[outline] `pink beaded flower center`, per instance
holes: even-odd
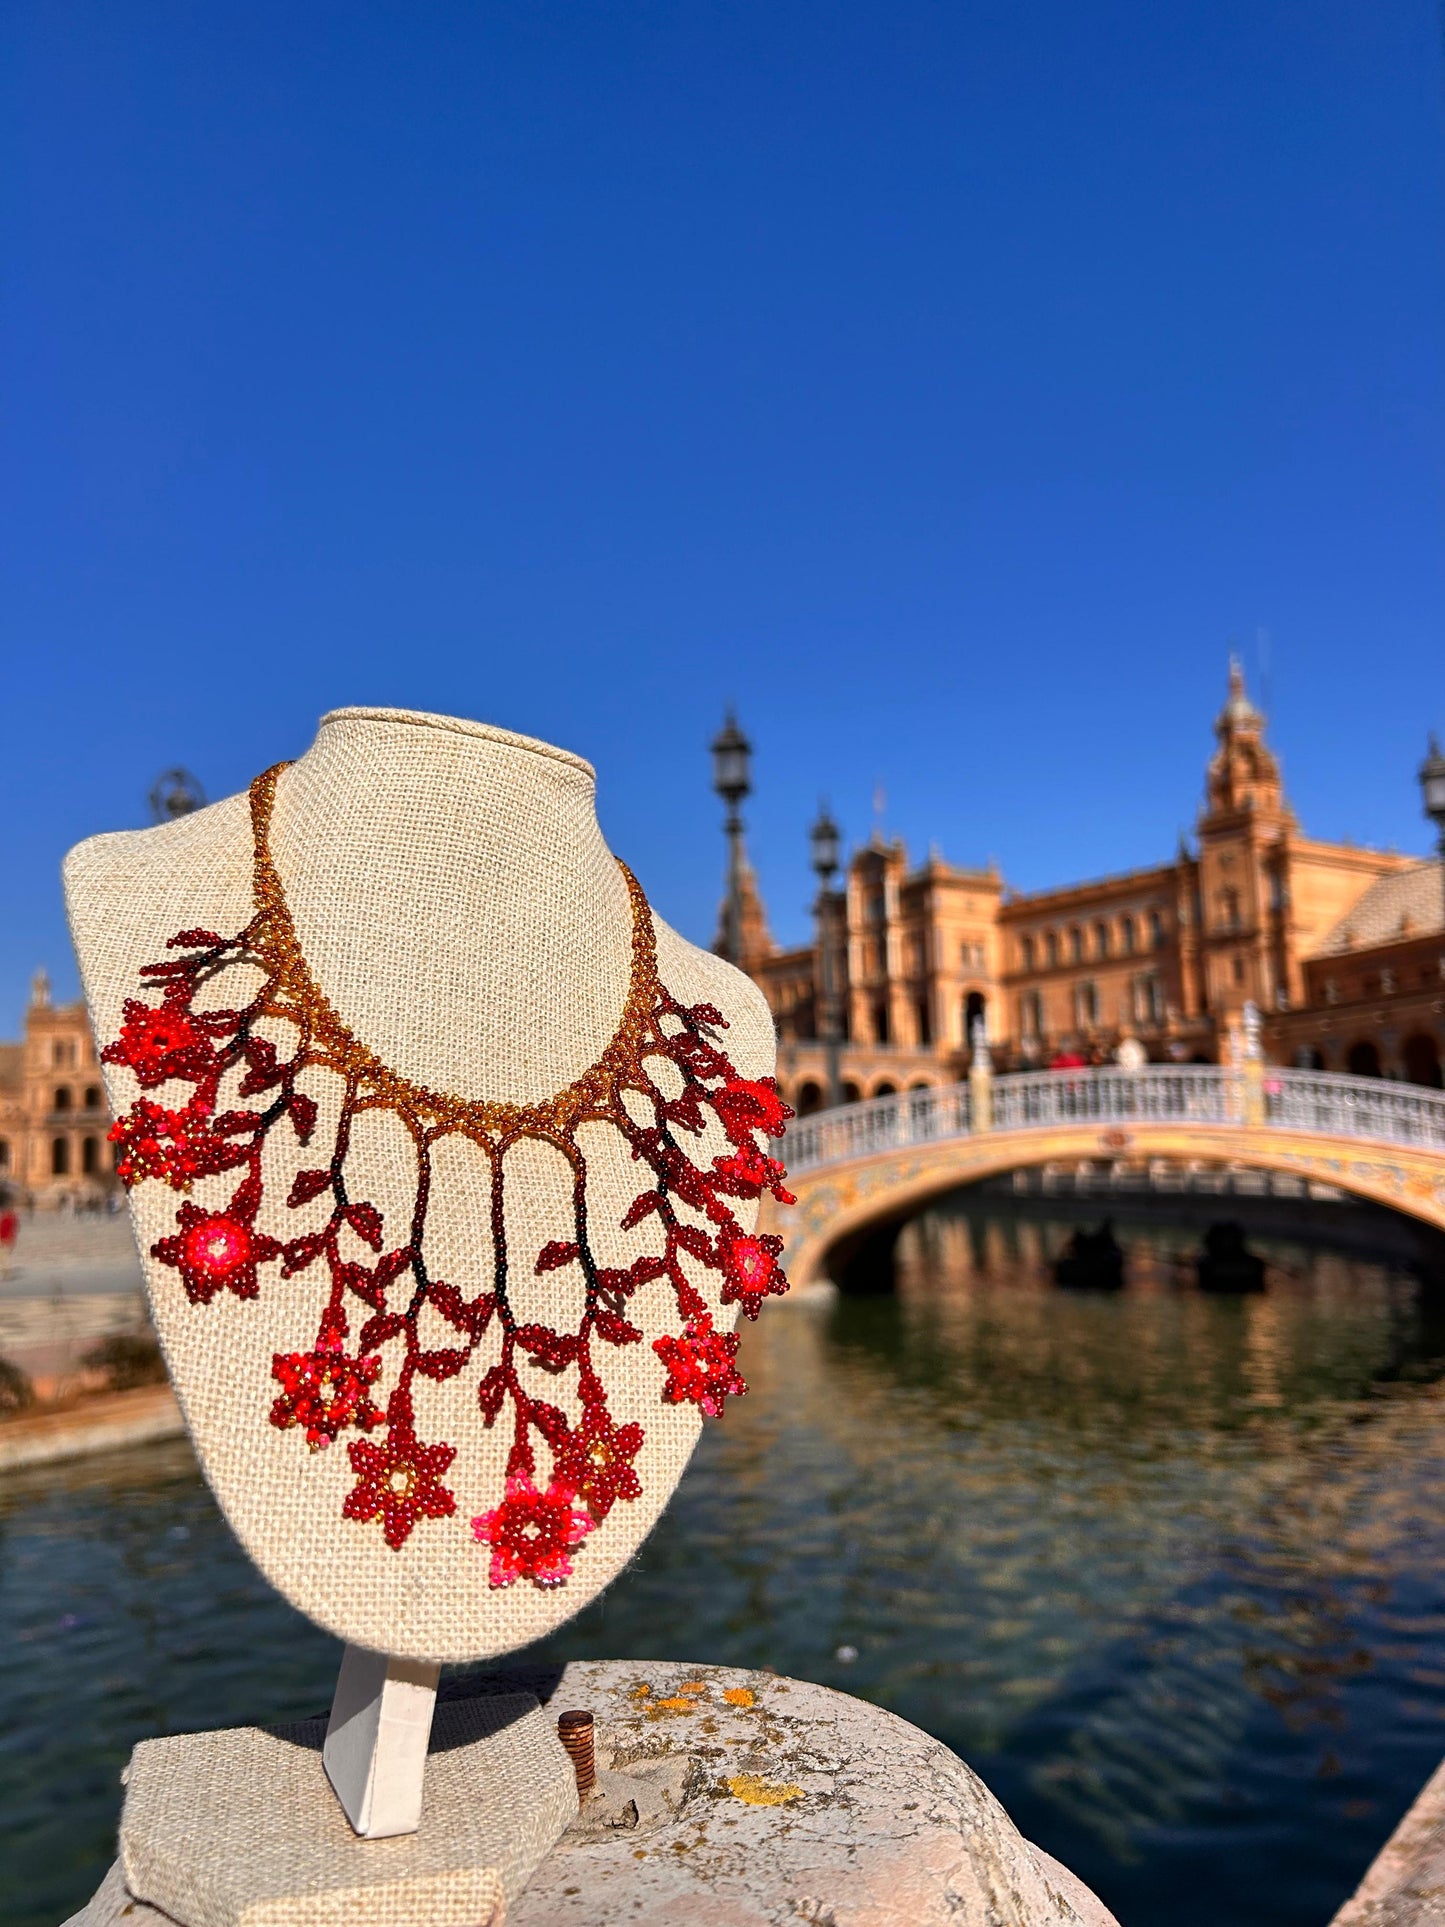
[[[218,1279],[222,1279],[244,1261],[249,1248],[249,1238],[241,1226],[220,1218],[208,1220],[191,1228],[185,1235],[185,1246],[188,1259],[195,1267]]]
[[[463,1100],[419,1086],[393,1072],[350,1033],[310,975],[269,850],[268,829],[279,767],[252,784],[256,913],[237,937],[193,928],[170,940],[171,956],[140,973],[160,1004],[127,1000],[120,1034],[102,1060],[130,1071],[143,1092],[171,1082],[193,1087],[177,1109],[140,1095],[111,1131],[126,1186],[157,1180],[185,1194],[196,1180],[235,1170],[240,1183],[223,1209],[180,1203],[175,1233],[152,1246],[195,1303],[258,1296],[261,1269],[279,1262],[282,1280],[309,1273],[323,1285],[312,1349],[274,1356],[273,1426],[300,1429],[312,1451],[323,1451],[348,1429],[382,1436],[350,1438],[346,1450],[356,1482],[342,1503],[343,1517],[380,1528],[385,1544],[399,1551],[421,1521],[452,1518],[457,1498],[446,1482],[457,1448],[416,1434],[415,1382],[468,1384],[488,1427],[507,1417],[512,1432],[502,1499],[470,1522],[473,1539],[491,1548],[490,1585],[559,1585],[572,1573],[572,1554],[620,1502],[638,1498],[643,1425],[616,1422],[609,1406],[606,1357],[644,1336],[628,1315],[631,1297],[656,1283],[672,1292],[682,1330],[655,1340],[660,1403],[691,1403],[711,1417],[747,1388],[736,1368],[737,1335],[718,1331],[688,1268],[719,1274],[722,1300],[756,1319],[764,1297],[786,1291],[777,1236],[744,1232],[731,1201],[789,1197],[771,1148],[791,1114],[772,1081],[741,1078],[716,1041],[726,1022],[712,1006],[679,1004],[659,981],[651,916],[639,886],[623,865],[633,916],[631,980],[621,1022],[598,1063],[555,1098],[534,1106]],[[430,1267],[426,1229],[437,1143],[460,1134],[481,1149],[491,1173],[492,1266],[486,1278],[438,1278]],[[581,1124],[612,1126],[646,1179],[619,1222],[646,1246],[624,1267],[601,1264],[588,1223],[587,1163],[576,1135]],[[571,1205],[557,1234],[532,1255],[509,1250],[505,1201],[508,1152],[530,1139],[555,1146],[572,1169]],[[353,1123],[364,1110],[398,1114],[417,1152],[412,1208],[392,1223],[347,1175]],[[339,1117],[324,1153],[295,1176],[282,1207],[313,1219],[287,1236],[267,1195],[262,1154],[270,1133],[286,1129],[305,1147],[318,1129],[319,1105],[297,1080],[318,1069],[344,1080]],[[527,1257],[534,1277],[561,1270],[581,1311],[565,1330],[517,1312],[514,1281]],[[262,984],[237,1008],[197,1007],[198,992],[238,964]],[[571,1388],[570,1412],[535,1390],[535,1365]],[[726,1134],[727,1153],[708,1160],[699,1143],[710,1123]],[[288,1053],[259,1029],[268,1019],[295,1037]],[[473,1366],[484,1340],[492,1363]],[[240,1103],[224,1109],[222,1084]],[[540,1450],[551,1469],[538,1479]]]

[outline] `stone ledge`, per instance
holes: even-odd
[[[170,1385],[157,1385],[87,1399],[66,1410],[10,1420],[0,1426],[0,1469],[10,1470],[182,1435],[186,1429]]]
[[[1445,1922],[1445,1764],[1438,1767],[1367,1872],[1358,1889],[1334,1917],[1330,1927],[1432,1927]]]

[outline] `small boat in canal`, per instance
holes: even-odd
[[[1236,1222],[1228,1221],[1211,1225],[1205,1235],[1204,1248],[1197,1259],[1197,1277],[1202,1290],[1218,1294],[1258,1293],[1265,1289],[1265,1260],[1248,1248],[1243,1228]]]
[[[1106,1220],[1096,1232],[1080,1227],[1076,1229],[1053,1264],[1054,1279],[1059,1286],[1070,1289],[1117,1290],[1124,1285],[1125,1253],[1113,1234],[1112,1220]]]

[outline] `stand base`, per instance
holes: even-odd
[[[581,1662],[548,1673],[528,1668],[447,1680],[437,1703],[436,1735],[447,1730],[448,1716],[479,1703],[456,1695],[527,1688],[541,1700],[550,1738],[557,1711],[591,1709],[596,1720],[598,1787],[557,1840],[539,1854],[524,1890],[509,1888],[506,1927],[675,1927],[686,1920],[714,1927],[779,1927],[782,1922],[862,1927],[1118,1927],[1111,1914],[1075,1877],[1025,1841],[983,1783],[951,1751],[900,1719],[845,1694],[768,1674],[651,1662]],[[212,1927],[212,1922],[139,1905],[116,1869],[73,1927]],[[348,1899],[347,1925],[385,1921],[387,1927],[459,1927],[448,1900],[382,1913],[371,1888]],[[408,1840],[349,1843],[367,1866],[381,1871],[386,1854],[412,1851],[433,1825],[439,1737],[434,1736],[421,1834]],[[287,1915],[244,1916],[320,1927],[342,1917],[303,1907]],[[350,1835],[335,1800],[323,1786],[314,1803],[336,1835]],[[187,1846],[199,1862],[211,1845],[192,1823]],[[465,1918],[469,1927],[493,1918],[480,1910]]]
[[[358,1839],[339,1806],[323,1768],[324,1720],[273,1729],[246,1728],[143,1742],[132,1756],[120,1835],[120,1866],[127,1894],[185,1927],[484,1927],[500,1917],[578,1810],[575,1771],[534,1694],[513,1691],[438,1706],[427,1763],[424,1807],[418,1831],[391,1839]]]

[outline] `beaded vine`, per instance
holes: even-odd
[[[101,1057],[132,1072],[143,1093],[173,1082],[194,1087],[179,1109],[142,1094],[112,1128],[117,1172],[127,1188],[155,1179],[187,1194],[195,1180],[232,1170],[244,1175],[224,1209],[181,1202],[173,1234],[152,1245],[152,1256],[178,1271],[188,1299],[203,1306],[225,1291],[253,1300],[270,1265],[285,1279],[312,1272],[325,1291],[312,1349],[273,1356],[271,1425],[300,1431],[314,1452],[355,1430],[346,1447],[356,1482],[342,1503],[344,1517],[380,1527],[387,1546],[399,1551],[420,1520],[452,1517],[457,1501],[445,1481],[457,1448],[416,1434],[413,1381],[460,1379],[493,1324],[500,1330],[500,1357],[479,1375],[474,1392],[488,1427],[509,1410],[513,1436],[498,1504],[470,1522],[475,1541],[491,1548],[489,1584],[557,1586],[572,1574],[571,1552],[621,1502],[641,1496],[635,1461],[645,1435],[639,1422],[614,1423],[598,1351],[642,1342],[626,1311],[634,1292],[665,1279],[674,1294],[681,1330],[655,1340],[661,1402],[694,1404],[711,1417],[747,1388],[736,1367],[737,1335],[715,1329],[707,1304],[684,1270],[684,1258],[722,1277],[721,1300],[755,1319],[765,1297],[786,1291],[777,1236],[744,1232],[728,1200],[791,1199],[768,1145],[792,1114],[772,1081],[741,1078],[716,1041],[726,1022],[712,1005],[681,1005],[659,981],[651,913],[638,883],[623,864],[632,917],[630,986],[619,1026],[597,1063],[553,1099],[530,1106],[467,1100],[430,1090],[397,1074],[354,1037],[313,979],[299,944],[268,839],[279,764],[251,785],[255,915],[236,937],[188,928],[167,944],[177,954],[140,971],[159,1004],[127,999],[120,1034]],[[535,1254],[535,1275],[579,1266],[586,1292],[577,1328],[561,1331],[513,1312],[505,1219],[505,1158],[524,1139],[554,1145],[572,1168],[571,1228]],[[470,1139],[489,1162],[493,1276],[474,1293],[430,1274],[424,1248],[435,1144],[451,1134]],[[654,1223],[653,1249],[619,1269],[597,1264],[588,1233],[587,1165],[575,1133],[588,1122],[613,1125],[651,1176],[619,1221],[624,1230]],[[345,1087],[330,1155],[296,1174],[285,1204],[294,1210],[330,1194],[325,1226],[286,1238],[263,1228],[263,1151],[269,1132],[285,1125],[308,1147],[318,1124],[318,1106],[297,1081],[312,1068],[340,1076]],[[395,1113],[410,1134],[418,1162],[411,1221],[389,1239],[382,1211],[347,1188],[346,1165],[354,1120],[371,1109]],[[264,981],[249,1002],[234,1008],[195,1008],[200,990],[236,963],[258,967]],[[576,1419],[522,1384],[519,1355],[557,1373],[576,1372]],[[705,1165],[691,1159],[681,1140],[702,1135],[712,1114],[731,1148]],[[418,1320],[430,1306],[456,1338],[454,1344],[423,1346]],[[222,1082],[235,1073],[239,1098],[265,1098],[263,1107],[220,1110]],[[289,1057],[256,1027],[269,1018],[295,1030]],[[668,1097],[648,1068],[653,1059],[673,1065],[683,1088]],[[341,1255],[346,1230],[374,1255],[368,1264]],[[394,1369],[396,1381],[381,1404],[377,1381]],[[537,1441],[550,1457],[546,1478],[538,1476]]]

